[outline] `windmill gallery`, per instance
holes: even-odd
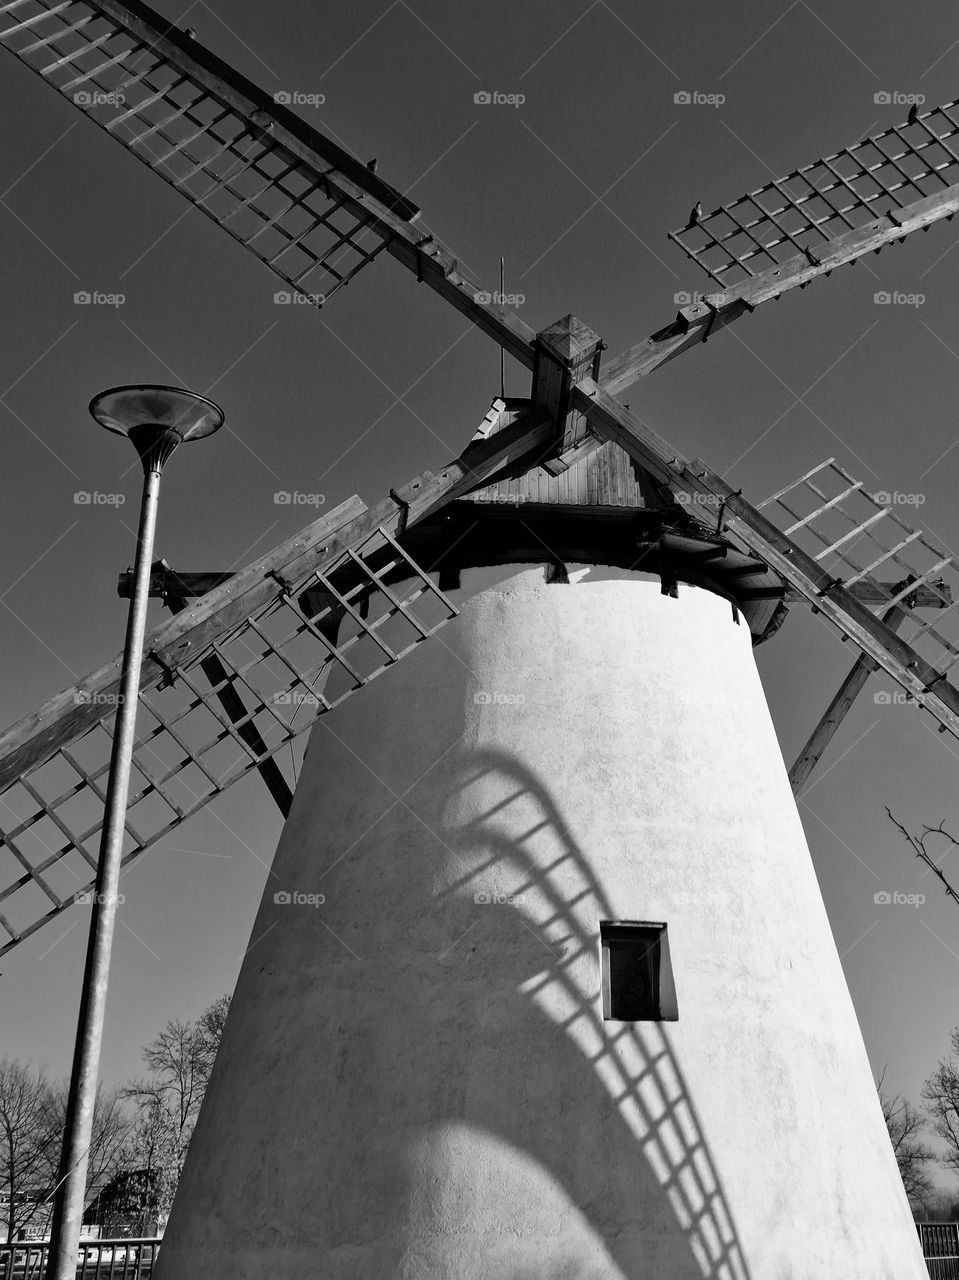
[[[947,674],[958,653],[949,557],[831,459],[756,507],[702,461],[685,459],[619,401],[623,391],[760,307],[959,210],[956,107],[934,108],[707,213],[699,203],[672,238],[716,285],[644,342],[612,358],[592,327],[571,313],[535,331],[497,294],[468,278],[411,201],[291,110],[135,0],[3,0],[0,44],[269,267],[297,297],[323,304],[382,254],[435,292],[529,372],[529,394],[480,405],[461,456],[394,489],[372,508],[354,496],[236,574],[154,564],[149,588],[175,611],[145,642],[124,861],[135,858],[244,776],[258,774],[286,819],[210,1084],[155,1272],[159,1280],[206,1275],[446,1280],[531,1277],[914,1278],[926,1273],[792,793],[813,769],[853,699],[877,666],[946,733],[959,736],[959,693]],[[3,837],[18,870],[0,889],[0,952],[11,950],[75,902],[53,886],[54,869],[99,833],[121,664],[118,657],[0,735]],[[791,772],[784,765],[752,655],[799,609],[811,609],[850,642],[858,659]],[[314,738],[293,795],[276,753],[323,716],[336,733]],[[64,844],[38,859],[36,827],[52,818]],[[31,915],[17,907],[24,889],[43,892]],[[182,781],[185,762],[206,779],[199,792]]]

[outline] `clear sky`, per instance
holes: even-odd
[[[0,53],[2,292],[5,316],[0,354],[0,720],[9,724],[116,652],[126,612],[114,584],[132,556],[138,482],[124,443],[96,429],[85,413],[91,394],[116,382],[179,382],[222,403],[231,429],[169,464],[156,550],[178,569],[226,570],[245,563],[306,523],[302,509],[275,505],[276,490],[322,492],[330,506],[357,492],[371,503],[411,476],[460,452],[498,391],[498,349],[385,256],[323,310],[275,306],[271,274],[34,76]],[[325,96],[324,105],[297,109],[422,206],[427,224],[493,289],[501,253],[523,317],[537,330],[571,310],[604,336],[613,355],[672,319],[675,293],[707,288],[706,277],[665,239],[700,198],[707,208],[904,118],[908,107],[877,104],[876,94],[924,94],[926,107],[959,97],[959,12],[944,0],[707,3],[379,0],[320,6],[307,0],[157,0],[157,8],[267,89]],[[653,427],[689,456],[702,456],[756,502],[831,455],[871,489],[923,494],[923,506],[910,510],[948,551],[958,545],[959,268],[955,224],[945,224],[758,311],[623,396]],[[911,856],[885,815],[886,804],[910,827],[946,819],[959,834],[959,749],[912,709],[873,700],[890,682],[874,676],[799,807],[874,1071],[915,1099],[959,1019],[959,912]],[[233,985],[280,825],[257,780],[247,781],[138,862],[125,878],[102,1071],[109,1082],[138,1071],[138,1049],[169,1016],[191,1017]],[[86,920],[75,908],[0,963],[0,1052],[69,1068]],[[853,657],[820,623],[799,607],[757,656],[785,756],[791,763]],[[922,907],[875,905],[878,889],[926,894]],[[75,306],[78,290],[125,295],[122,306]],[[125,505],[76,505],[78,490],[124,494]],[[525,96],[521,106],[475,104],[478,90]],[[921,305],[875,305],[878,290],[923,296]],[[725,97],[720,106],[676,103],[680,91]],[[529,375],[509,365],[507,391],[526,395]],[[959,855],[943,864],[959,882]]]

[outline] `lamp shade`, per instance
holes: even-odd
[[[182,441],[191,441],[210,435],[224,424],[224,413],[215,403],[202,396],[182,388],[159,385],[126,385],[102,391],[90,403],[89,410],[96,421],[107,430],[128,436],[133,428],[154,427],[174,431]]]

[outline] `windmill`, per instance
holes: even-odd
[[[323,304],[382,253],[396,259],[532,373],[528,398],[495,398],[460,457],[405,484],[372,509],[354,497],[233,576],[156,565],[156,592],[179,607],[148,639],[127,831],[129,862],[253,770],[289,816],[273,865],[285,888],[263,901],[159,1266],[162,1278],[187,1275],[200,1257],[221,1274],[438,1275],[729,1275],[925,1275],[873,1091],[871,1077],[750,652],[799,604],[810,606],[862,655],[792,775],[799,787],[866,671],[881,667],[947,732],[959,737],[959,694],[948,674],[959,653],[950,558],[831,460],[756,507],[703,462],[683,458],[616,399],[628,387],[770,301],[959,210],[956,103],[931,110],[691,220],[671,236],[713,279],[717,288],[639,345],[607,361],[600,336],[572,315],[537,332],[466,276],[406,196],[142,4],[112,0],[5,0],[0,42],[295,289]],[[4,851],[12,870],[0,888],[1,954],[68,909],[93,879],[119,660],[56,697],[0,737]],[[277,776],[277,752],[315,726],[294,799]]]

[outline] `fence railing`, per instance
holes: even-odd
[[[121,1238],[81,1241],[77,1264],[76,1280],[149,1280],[161,1243],[160,1237],[130,1239]],[[959,1223],[916,1223],[917,1230],[931,1280],[959,1280]],[[48,1242],[25,1242],[0,1246],[0,1280],[43,1280],[48,1254]]]
[[[152,1273],[160,1245],[160,1238],[129,1238],[81,1240],[78,1252],[76,1276],[77,1280],[148,1280]],[[43,1280],[48,1260],[49,1241],[21,1241],[10,1245],[0,1244],[0,1280]]]
[[[921,1222],[916,1224],[930,1280],[959,1280],[959,1223],[935,1223]]]

